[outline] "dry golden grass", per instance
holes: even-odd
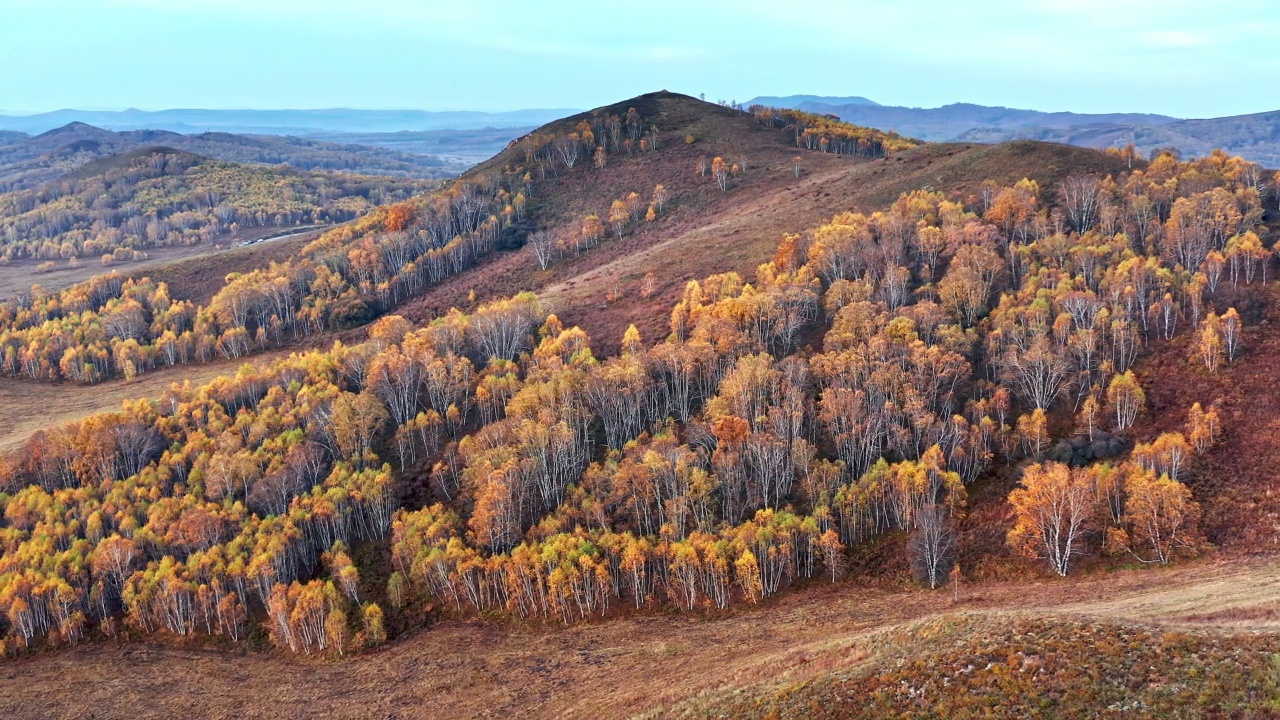
[[[470,717],[626,717],[700,697],[714,700],[832,673],[856,673],[909,650],[899,630],[923,623],[958,628],[956,641],[973,641],[963,628],[996,627],[1019,618],[1061,618],[1064,623],[1106,622],[1205,631],[1274,630],[1274,620],[1248,621],[1250,608],[1271,608],[1280,584],[1280,568],[1262,559],[1123,571],[1080,579],[962,585],[958,604],[949,591],[886,590],[845,583],[784,596],[762,606],[719,614],[638,616],[570,626],[452,620],[394,641],[380,651],[339,660],[311,660],[243,650],[188,649],[141,643],[93,643],[0,664],[0,714],[12,718],[209,717],[463,718]]]

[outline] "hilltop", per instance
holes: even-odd
[[[448,279],[398,311],[422,323],[456,305],[462,306],[473,289],[486,299],[525,290],[539,290],[566,322],[582,325],[609,352],[629,324],[637,325],[643,337],[657,339],[667,332],[664,308],[679,298],[687,281],[730,270],[751,278],[759,264],[770,259],[783,234],[806,231],[824,219],[847,210],[873,211],[891,203],[899,194],[923,188],[962,196],[976,192],[983,179],[1010,185],[1026,176],[1048,186],[1075,172],[1116,173],[1125,168],[1118,158],[1064,145],[1027,141],[992,146],[972,143],[926,145],[885,158],[870,159],[801,150],[784,132],[761,126],[750,114],[665,91],[646,95],[601,109],[615,114],[634,107],[660,127],[666,139],[660,152],[613,156],[604,170],[586,163],[543,184],[532,199],[526,232],[574,233],[586,213],[606,214],[612,201],[634,191],[646,196],[657,183],[670,193],[670,210],[661,223],[640,223],[621,240],[611,240],[582,255],[572,255],[541,270],[527,253],[502,253],[470,273]],[[747,166],[730,191],[721,193],[711,178],[698,174],[698,162],[719,156]],[[464,184],[497,169],[523,163],[522,151],[515,145],[455,180]],[[531,135],[564,133],[589,115],[581,113],[537,129]],[[654,288],[650,299],[637,298],[639,284],[652,272]],[[616,290],[629,298],[626,303],[608,302],[607,296]]]

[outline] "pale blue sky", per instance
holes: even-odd
[[[863,95],[882,103],[930,107],[957,101],[1048,110],[1157,112],[1194,118],[1280,109],[1280,3],[1270,0],[975,0],[945,2],[722,0],[637,0],[633,2],[558,0],[344,0],[0,0],[0,109],[36,112],[67,107],[111,109],[338,107],[502,110],[533,107],[592,107],[661,87],[720,100],[791,94]]]

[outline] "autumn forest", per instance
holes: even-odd
[[[333,224],[285,260],[226,275],[211,298],[182,299],[160,268],[143,274],[111,271],[58,291],[36,287],[0,304],[0,374],[34,393],[68,384],[89,391],[154,376],[173,379],[158,392],[36,432],[0,462],[0,648],[15,664],[85,645],[140,642],[346,661],[426,638],[449,622],[532,625],[554,632],[668,617],[729,618],[875,587],[912,597],[960,599],[966,588],[1084,584],[1117,572],[1155,579],[1254,551],[1275,540],[1256,529],[1271,506],[1223,488],[1224,450],[1250,431],[1229,388],[1244,368],[1268,368],[1280,198],[1280,175],[1237,156],[1078,150],[1067,161],[1027,142],[1034,174],[978,145],[936,145],[795,110],[715,104],[658,92],[552,123],[515,141],[499,156],[438,187],[411,180],[233,165],[173,151],[137,153],[97,173],[0,195],[0,261],[89,259],[109,266],[114,256],[211,239],[234,226]],[[732,213],[762,240],[733,264],[716,265],[699,239],[654,262],[627,258],[719,226]],[[768,695],[680,711],[753,715],[791,696]],[[182,381],[184,368],[235,362],[213,381]],[[875,192],[821,195],[846,175]],[[750,221],[760,206],[780,219]]]

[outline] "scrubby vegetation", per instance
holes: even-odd
[[[1217,717],[1270,717],[1280,696],[1276,639],[1250,636],[1235,638],[1068,619],[1003,618],[1001,622],[964,616],[923,622],[861,643],[880,656],[874,669],[841,668],[814,679],[744,699],[709,701],[671,710],[666,717],[758,718],[763,717],[851,718],[915,717],[920,718],[997,718],[1122,716],[1142,718]]]
[[[400,200],[430,187],[422,182],[250,166],[215,161],[165,148],[149,148],[85,165],[68,178],[32,189],[0,195],[0,256],[6,261],[25,259],[62,260],[73,258],[93,260],[120,252],[178,245],[206,244],[237,229],[259,226],[289,226],[350,221],[377,206]]]

